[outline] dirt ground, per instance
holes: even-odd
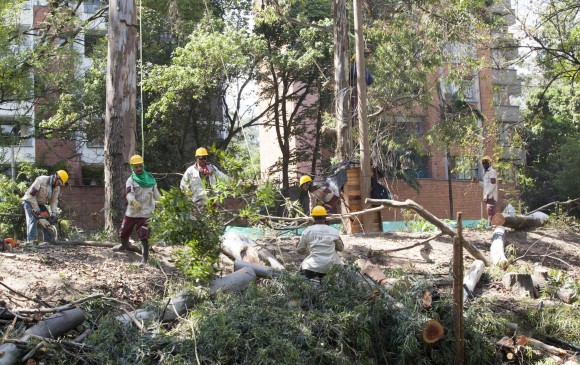
[[[36,297],[52,304],[75,300],[98,292],[128,302],[137,307],[146,300],[155,296],[165,296],[168,284],[183,280],[175,268],[171,253],[174,248],[170,247],[156,246],[152,265],[140,266],[140,255],[133,253],[117,253],[108,248],[99,247],[50,245],[45,247],[33,246],[20,247],[9,253],[0,253],[1,287],[1,299],[6,300],[9,307],[16,308],[30,307],[34,303],[13,292],[18,292],[29,297]],[[421,246],[388,254],[377,254],[377,250],[389,250],[406,247],[430,237],[436,233],[401,233],[378,234],[371,236],[342,236],[346,248],[340,256],[348,263],[362,257],[383,268],[396,268],[408,273],[421,273],[444,276],[450,274],[452,251],[451,238],[441,237],[429,243],[434,247],[431,256],[432,262],[426,262],[420,255]],[[514,246],[518,263],[528,263],[562,270],[580,280],[580,235],[569,231],[550,229],[537,229],[525,231],[507,231],[506,242]],[[303,257],[294,252],[298,237],[267,237],[254,240],[259,244],[270,249],[288,270],[297,270]],[[464,237],[488,257],[493,231],[465,230]],[[510,296],[499,282],[481,281],[475,291],[475,295],[498,296]],[[233,263],[224,256],[222,260],[223,274],[231,272]],[[465,251],[465,268],[469,266],[474,259]]]

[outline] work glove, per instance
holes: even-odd
[[[142,208],[141,202],[140,204],[137,200],[132,200],[130,203],[132,207],[136,210],[141,210]]]

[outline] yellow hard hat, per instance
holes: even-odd
[[[327,216],[327,212],[325,208],[321,206],[317,206],[312,209],[311,214],[312,217],[323,217]]]
[[[304,184],[312,181],[312,178],[310,176],[306,175],[305,175],[300,178],[299,186],[305,185]]]
[[[62,181],[63,185],[68,181],[69,177],[68,173],[64,170],[58,170],[56,173],[61,181]]]
[[[201,156],[208,156],[208,153],[206,149],[202,147],[200,147],[195,151],[195,155],[196,157]]]
[[[482,157],[481,162],[486,161],[490,162],[491,164],[491,160],[492,161],[490,157],[486,155],[487,156]]]
[[[132,165],[143,164],[144,162],[142,156],[138,155],[133,155],[130,159],[129,163]]]

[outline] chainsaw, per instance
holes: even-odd
[[[54,221],[54,217],[51,217],[47,211],[41,211],[38,216],[37,219],[38,225],[39,223],[42,227],[42,228],[48,231],[51,237],[49,242],[55,242],[58,238],[58,232],[56,228],[53,223]]]

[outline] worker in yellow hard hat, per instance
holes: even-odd
[[[50,208],[49,220],[53,221],[58,209],[58,199],[60,195],[60,187],[66,185],[69,178],[68,173],[64,170],[59,170],[52,175],[45,175],[37,177],[31,186],[27,190],[22,198],[25,212],[27,229],[27,241],[35,241],[37,232],[36,225],[41,212],[48,212],[47,203]],[[47,229],[43,225],[42,229],[44,242],[49,242],[56,238],[52,236],[51,231]]]
[[[159,192],[155,178],[147,171],[142,156],[136,154],[131,157],[129,161],[132,173],[125,183],[126,197],[128,203],[119,233],[120,234],[121,244],[113,247],[113,251],[134,251],[142,254],[142,264],[147,263],[149,255],[149,240],[150,232],[148,226],[148,221],[154,210],[157,202],[161,196]],[[132,246],[129,241],[134,229],[141,243],[141,250]]]
[[[488,156],[484,156],[481,160],[482,165],[484,170],[483,181],[482,180],[483,188],[483,200],[486,204],[486,212],[488,220],[488,226],[491,226],[492,217],[495,214],[497,201],[498,201],[498,191],[497,172],[492,166],[492,159]]]
[[[226,180],[227,176],[214,165],[208,162],[209,155],[207,149],[202,146],[195,151],[196,162],[186,170],[181,180],[180,185],[181,189],[186,192],[192,194],[192,200],[196,203],[204,203],[207,198],[208,190],[219,180]]]
[[[336,228],[332,227],[327,224],[327,210],[321,206],[316,206],[311,210],[311,215],[314,220],[314,224],[304,230],[300,238],[297,248],[298,253],[308,255],[301,264],[301,273],[310,279],[317,278],[322,278],[328,271],[333,264],[343,264],[336,251],[343,251],[344,245],[339,232]]]
[[[309,207],[311,211],[315,206],[320,205],[324,207],[329,211],[336,212],[337,205],[340,201],[340,194],[337,187],[326,181],[313,181],[309,175],[305,175],[300,178],[299,185],[301,189],[308,192],[310,202]]]

